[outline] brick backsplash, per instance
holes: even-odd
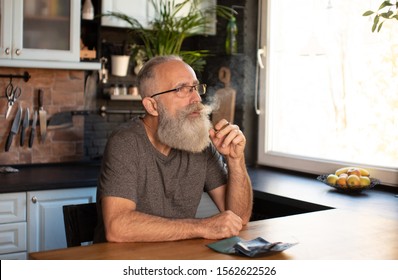
[[[12,81],[13,85],[21,87],[22,91],[22,95],[17,101],[8,119],[5,118],[5,113],[7,109],[7,100],[5,97],[5,89],[10,80],[7,78],[0,79],[0,88],[2,91],[0,98],[0,165],[21,164],[50,163],[81,160],[84,156],[84,116],[73,116],[73,126],[66,129],[52,130],[48,130],[46,139],[44,143],[40,143],[40,130],[38,125],[36,132],[34,143],[32,148],[28,147],[28,137],[26,137],[24,145],[21,147],[19,143],[20,139],[20,131],[14,138],[9,151],[5,153],[5,143],[14,118],[16,113],[16,109],[19,105],[24,109],[29,108],[30,112],[30,121],[33,117],[33,111],[38,109],[38,90],[42,89],[44,93],[43,103],[49,120],[56,112],[84,109],[84,82],[85,72],[74,70],[32,69],[8,68],[0,68],[0,74],[21,74],[25,71],[28,71],[31,77],[28,82],[17,78]],[[30,134],[31,126],[27,130],[27,136]]]

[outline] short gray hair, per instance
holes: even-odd
[[[167,55],[163,56],[156,56],[147,61],[144,65],[139,72],[137,76],[137,84],[138,90],[142,98],[149,96],[154,93],[152,92],[154,87],[155,83],[154,79],[156,78],[154,69],[159,65],[171,61],[183,61],[182,58],[176,55]]]

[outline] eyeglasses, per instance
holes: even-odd
[[[182,86],[169,90],[154,94],[150,97],[152,98],[159,95],[171,92],[176,92],[176,95],[181,98],[183,98],[187,97],[193,93],[195,90],[200,96],[205,95],[206,91],[206,84],[196,84],[198,85],[188,86]]]

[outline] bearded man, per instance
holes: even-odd
[[[158,56],[148,61],[137,76],[138,87],[146,113],[144,117],[136,117],[120,127],[109,138],[104,154],[97,193],[98,224],[96,230],[94,242],[147,242],[168,241],[197,238],[220,239],[238,235],[243,226],[249,221],[252,209],[252,186],[245,166],[244,151],[246,140],[239,127],[222,120],[213,127],[209,119],[210,109],[201,103],[201,96],[206,92],[206,86],[199,83],[192,68],[176,56]],[[203,192],[207,192],[221,212],[211,217],[196,219],[195,215]]]

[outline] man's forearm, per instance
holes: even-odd
[[[197,220],[193,219],[168,219],[156,216],[146,214],[136,211],[129,211],[111,221],[106,228],[106,237],[108,241],[115,242],[146,242],[169,241],[188,239],[195,238],[200,236],[200,232],[198,232]]]
[[[227,158],[228,172],[229,175],[226,193],[226,209],[232,211],[236,214],[241,217],[244,224],[246,224],[250,219],[252,211],[252,203],[253,198],[251,182],[246,168],[245,162],[243,157],[239,159],[233,159]]]
[[[231,211],[226,211],[211,217],[200,219],[170,219],[149,215],[135,211],[129,211],[122,215],[118,215],[117,219],[110,222],[106,228],[106,239],[110,242],[147,242],[170,241],[198,238],[217,239],[227,238],[238,234],[242,227],[242,222],[240,217]]]

